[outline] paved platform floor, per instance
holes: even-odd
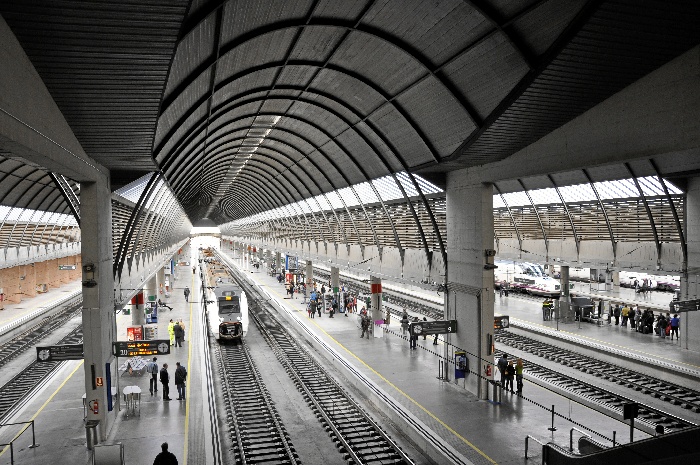
[[[397,322],[383,338],[361,339],[356,315],[309,319],[300,299],[285,299],[284,287],[265,273],[244,271],[280,305],[287,321],[308,338],[322,342],[328,348],[317,351],[358,371],[427,429],[440,437],[462,457],[461,463],[524,463],[525,436],[531,435],[541,441],[551,441],[568,446],[570,430],[578,424],[609,438],[615,430],[618,441],[625,442],[629,436],[629,426],[544,389],[526,379],[523,398],[505,392],[500,405],[478,399],[464,390],[459,382],[438,380],[438,353],[443,353],[442,342],[434,346],[431,339],[418,341],[418,350],[411,351],[406,340],[401,338]],[[212,463],[211,427],[204,399],[208,387],[202,372],[202,327],[198,284],[190,272],[182,272],[168,301],[174,310],[163,313],[158,324],[160,337],[167,336],[167,321],[171,318],[184,318],[187,328],[185,347],[174,349],[170,356],[159,357],[158,363],[168,362],[172,370],[176,361],[187,364],[189,377],[187,401],[163,402],[159,396],[149,396],[147,376],[120,376],[120,390],[127,384],[140,386],[142,393],[141,406],[136,415],[126,416],[125,411],[120,412],[106,442],[121,442],[125,445],[127,464],[150,463],[159,451],[161,442],[167,440],[181,463]],[[31,435],[25,432],[16,442],[15,463],[90,463],[90,453],[86,450],[81,397],[84,389],[82,361],[68,362],[15,417],[18,421],[35,420],[38,448],[30,449]],[[700,368],[699,355],[680,350],[677,343],[631,332],[625,328],[567,325],[558,331],[618,348],[627,349],[694,368]],[[541,322],[541,303],[512,296],[497,300],[496,311],[549,331],[556,331],[551,322]],[[124,339],[132,317],[120,314],[117,318],[119,339]],[[192,291],[190,304],[185,303],[182,290],[186,283]],[[0,464],[10,463],[9,452],[5,449],[0,455]],[[557,413],[554,432],[550,431],[552,405]],[[50,300],[60,289],[41,295]],[[647,437],[638,430],[634,438]],[[171,397],[176,398],[174,384],[171,388]],[[605,439],[593,435],[598,440],[606,444]]]

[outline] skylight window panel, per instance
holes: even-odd
[[[365,182],[359,184],[355,186],[355,190],[363,204],[370,204],[380,202],[376,195],[373,189],[372,190],[372,186],[369,182]]]
[[[637,179],[643,192],[645,196],[661,196],[665,194],[662,187],[660,183],[656,177],[643,177]]]
[[[500,195],[497,194],[493,196],[493,208],[497,209],[501,208],[505,208],[505,204],[504,204],[502,199]]]
[[[359,205],[359,201],[355,195],[350,187],[346,187],[337,191],[344,201],[346,206],[350,207]]]
[[[313,212],[313,210],[311,206],[307,200],[303,200],[305,201],[298,202],[302,212],[306,214],[309,214]]]
[[[596,200],[595,194],[593,190],[589,184],[577,184],[579,185],[565,186],[559,188],[560,192],[566,203],[571,203],[591,201]]]
[[[517,207],[521,206],[530,205],[530,202],[525,192],[515,192],[511,193],[502,194],[505,201],[509,207]]]
[[[403,172],[399,172],[401,173],[397,173],[397,178],[405,190],[408,197],[413,197],[418,195],[418,193],[410,179],[407,173]]]
[[[326,194],[327,199],[331,206],[331,209],[335,210],[344,208],[343,207],[343,203],[340,198],[337,192],[338,191],[334,191]]]
[[[419,176],[414,174],[414,176],[421,189],[422,192],[426,195],[444,192],[444,191],[434,184]]]
[[[316,197],[315,195],[315,200],[320,206],[321,210],[325,211],[333,209],[332,208],[332,206],[324,195],[317,195]]]
[[[381,177],[372,181],[378,191],[380,196],[383,201],[388,201],[402,198],[403,195],[392,175]]]
[[[530,191],[528,191],[535,205],[540,205],[561,204],[561,201],[555,189],[553,188],[546,188],[542,189],[538,189]]]

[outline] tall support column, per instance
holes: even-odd
[[[331,286],[333,294],[335,299],[339,302],[339,268],[331,266]]]
[[[151,306],[157,301],[158,297],[158,291],[157,272],[156,275],[152,276],[147,282],[144,289],[145,296],[144,301],[144,324],[145,322],[146,307]]]
[[[136,326],[145,324],[145,306],[146,294],[142,289],[132,300],[132,325]]]
[[[156,285],[157,293],[156,300],[160,298],[164,298],[166,293],[165,267],[170,267],[170,260],[165,265],[161,266],[156,273],[155,277],[156,281]]]
[[[305,284],[306,289],[305,292],[305,301],[308,302],[308,298],[310,294],[313,289],[313,264],[311,260],[306,261]]]
[[[275,253],[275,268],[277,273],[282,273],[283,275],[282,267],[283,269],[282,261],[281,252],[277,251]]]
[[[381,332],[373,326],[375,321],[384,319],[382,300],[382,289],[381,278],[373,276],[370,276],[371,296],[371,314],[374,337],[381,337]]]
[[[488,394],[486,374],[487,368],[494,363],[494,356],[491,352],[491,345],[494,329],[494,275],[492,267],[488,266],[494,247],[493,208],[493,188],[490,184],[469,185],[464,183],[464,171],[448,173],[446,194],[447,206],[447,236],[448,240],[447,285],[445,308],[445,319],[457,321],[457,333],[445,335],[444,358],[454,361],[454,350],[466,350],[471,372],[481,375],[468,374],[465,381],[465,388],[482,399],[486,399]],[[444,374],[449,375],[449,370]]]
[[[688,185],[685,218],[688,259],[686,270],[681,276],[681,300],[692,300],[700,298],[700,176],[688,180]],[[680,315],[681,319],[680,334],[681,347],[700,353],[700,312],[687,312]]]
[[[87,405],[94,405],[94,401],[98,402],[99,407],[96,414],[89,410],[88,420],[100,420],[101,429],[99,433],[101,440],[105,440],[116,416],[116,411],[107,412],[109,388],[116,383],[118,374],[112,354],[112,344],[116,339],[116,324],[114,306],[114,291],[111,210],[111,195],[108,178],[100,182],[81,182],[80,200],[81,210],[81,257],[83,268],[83,309],[82,314],[84,354],[84,380]],[[104,382],[102,386],[97,386],[97,377],[103,378]]]
[[[612,283],[613,287],[618,288],[619,288],[620,284],[620,275],[619,271],[612,271]]]
[[[560,321],[569,322],[573,320],[570,303],[569,280],[569,266],[560,266],[560,275],[561,295],[559,303],[559,313],[557,317]]]

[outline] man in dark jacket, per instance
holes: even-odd
[[[501,380],[500,380],[502,388],[503,387],[505,387],[506,379],[506,370],[508,365],[508,361],[505,354],[504,355],[503,353],[497,362],[497,366],[501,375]]]
[[[186,286],[184,289],[183,294],[184,292],[185,301],[188,302],[189,294],[190,296],[190,291],[188,287]]]
[[[182,347],[182,343],[184,338],[184,331],[181,325],[176,320],[174,327],[175,347]]]
[[[165,363],[160,371],[160,381],[162,385],[163,391],[163,401],[167,401],[171,400],[169,396],[169,374],[167,370],[169,364]]]
[[[161,446],[162,452],[157,455],[152,465],[178,465],[178,462],[174,454],[168,451],[168,443],[164,442]]]
[[[176,362],[175,377],[175,382],[178,393],[178,397],[177,400],[185,400],[185,383],[187,375],[187,370],[179,363],[181,362]]]

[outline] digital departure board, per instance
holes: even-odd
[[[136,340],[134,341],[117,341],[113,343],[113,355],[120,357],[144,356],[159,355],[166,355],[170,353],[170,347],[169,340]]]

